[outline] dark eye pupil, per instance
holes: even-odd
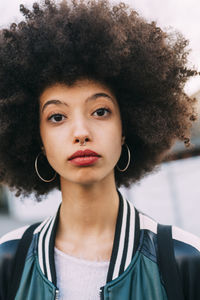
[[[61,121],[62,120],[62,116],[60,115],[55,115],[54,117],[55,121]]]
[[[98,115],[100,115],[100,116],[104,115],[104,109],[99,109],[98,111]]]

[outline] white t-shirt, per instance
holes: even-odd
[[[106,278],[108,270],[109,265],[109,261],[91,261],[71,256],[65,253],[54,247],[54,253],[55,263],[57,278],[57,286],[59,290],[59,300],[100,300],[100,287],[106,284]]]

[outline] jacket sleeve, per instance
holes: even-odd
[[[14,261],[15,256],[20,239],[22,237],[23,233],[27,227],[28,226],[25,226],[8,233],[1,238],[0,239],[0,300],[5,300],[7,299],[8,291],[11,285],[11,279]]]
[[[179,229],[175,229],[176,231],[177,237],[181,237],[179,240],[174,238],[174,244],[175,256],[178,269],[184,293],[185,299],[183,300],[195,300],[200,299],[200,283],[199,285],[200,279],[200,239],[192,234],[186,232]]]
[[[7,297],[7,295],[11,280],[12,269],[14,260],[14,256],[17,248],[18,240],[10,241],[8,241],[2,244],[0,244],[0,300],[5,300]]]

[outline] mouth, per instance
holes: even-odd
[[[87,149],[83,151],[83,150],[76,151],[73,155],[69,157],[69,161],[74,165],[81,166],[87,166],[95,164],[101,156],[97,153],[89,149]]]

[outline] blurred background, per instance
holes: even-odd
[[[192,133],[192,148],[186,149],[182,143],[176,143],[172,149],[169,157],[160,167],[157,171],[142,180],[139,184],[135,185],[128,189],[122,188],[120,189],[124,196],[131,200],[137,208],[151,216],[161,223],[170,224],[174,224],[184,229],[200,236],[200,187],[199,183],[200,177],[200,119],[195,123]],[[190,42],[191,51],[188,62],[189,66],[194,67],[200,72],[200,32],[199,28],[200,22],[199,14],[200,8],[200,2],[197,0],[170,0],[166,1],[154,0],[126,0],[124,2],[130,5],[149,21],[155,20],[162,29],[167,29],[171,27],[181,32]],[[42,220],[55,212],[61,200],[60,192],[54,190],[42,203],[35,203],[32,195],[26,199],[16,198],[14,194],[5,186],[0,185],[0,236],[7,232],[20,226]],[[26,4],[30,7],[34,1],[4,0],[0,0],[0,29],[7,27],[10,23],[20,21],[22,18],[19,12],[19,4]],[[199,76],[186,83],[185,92],[194,97],[200,100],[200,78]]]

